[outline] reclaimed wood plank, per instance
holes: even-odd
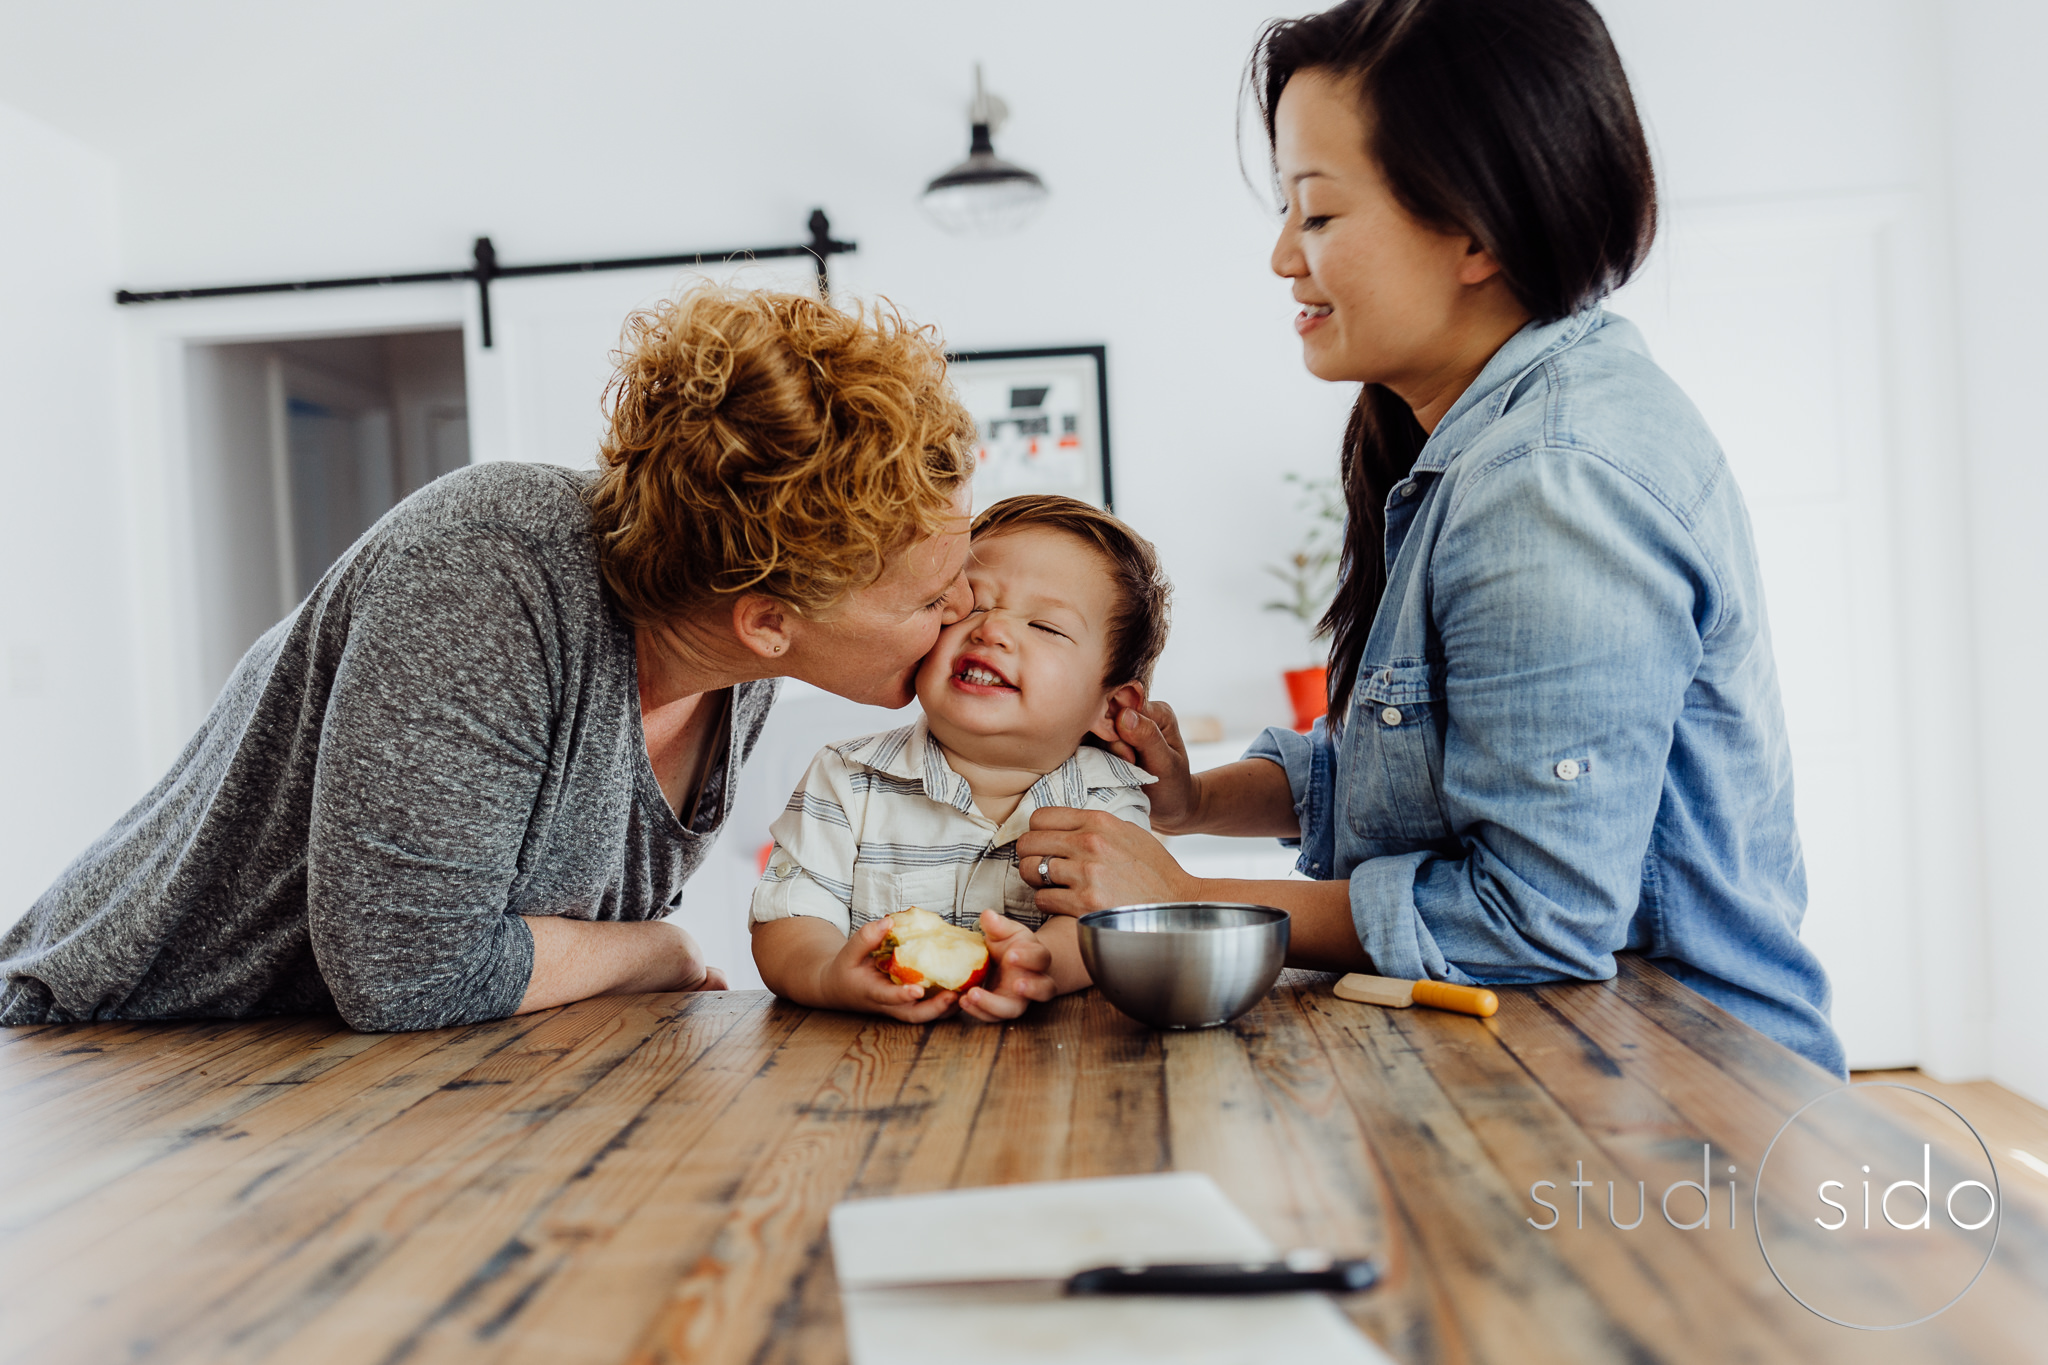
[[[1072,1115],[1060,1166],[1060,1178],[1069,1179],[1153,1173],[1171,1169],[1173,1153],[1166,1078],[1165,1035],[1124,1016],[1097,991],[1069,996],[1060,1003],[1076,1015],[1071,1046],[1076,1049]]]
[[[507,1317],[495,1353],[475,1355],[513,1365],[583,1361],[617,1363],[639,1342],[668,1296],[714,1249],[740,1195],[765,1165],[783,1157],[791,1134],[821,1106],[813,1103],[865,1031],[876,1028],[890,1035],[889,1049],[915,1050],[917,1027],[843,1014],[811,1012],[776,1001],[759,1017],[755,1040],[773,1043],[761,1053],[738,1049],[698,1067],[661,1102],[665,1113],[639,1130],[630,1149],[650,1158],[672,1154],[658,1174],[633,1190],[637,1202],[614,1223],[556,1266],[537,1265],[515,1291],[525,1298]],[[606,1195],[611,1181],[584,1181],[583,1206],[565,1205],[559,1216],[573,1229]],[[825,1104],[822,1111],[856,1127],[872,1126],[872,1116],[855,1117],[842,1103]]]
[[[879,1020],[860,1030],[826,1083],[801,1110],[769,1159],[756,1167],[730,1201],[730,1210],[702,1255],[679,1282],[627,1360],[642,1365],[755,1358],[773,1334],[782,1306],[801,1299],[805,1275],[819,1266],[827,1212],[853,1184],[879,1136],[878,1123],[901,1112],[898,1103],[927,1032]]]
[[[1594,1225],[1607,1180],[1658,1186],[1697,1167],[1696,1141],[1735,1153],[1745,1174],[1790,1105],[1839,1084],[1643,963],[1625,958],[1617,981],[1507,990],[1495,1019],[1377,1010],[1328,999],[1327,979],[1294,973],[1234,1028],[1190,1035],[1144,1030],[1089,992],[997,1029],[957,1020],[921,1027],[806,1010],[747,993],[600,1001],[473,1029],[373,1039],[291,1023],[43,1030],[0,1047],[0,1072],[43,1098],[44,1125],[0,1125],[48,1158],[12,1171],[77,1185],[69,1201],[0,1235],[0,1359],[610,1364],[690,1359],[840,1365],[846,1354],[825,1217],[838,1199],[968,1185],[1178,1168],[1206,1170],[1277,1242],[1372,1250],[1387,1268],[1383,1288],[1345,1303],[1352,1318],[1405,1362],[1833,1358],[1844,1337],[1756,1280],[1753,1237],[1715,1227],[1655,1242]],[[1928,1330],[1856,1336],[1859,1359],[2021,1359],[2047,1337],[2048,1229],[2025,1201],[2009,1206],[1998,1258],[1971,1296]],[[1566,1237],[1525,1227],[1527,1184],[1582,1160],[1601,1184],[1585,1230]],[[106,1177],[93,1162],[148,1157]]]
[[[1059,1179],[1064,1171],[1065,1154],[1074,1135],[1075,1103],[1081,1056],[1081,1022],[1085,1014],[1078,1001],[1069,996],[1035,1017],[998,1026],[1001,1044],[988,1070],[974,1126],[953,1184],[976,1186]]]
[[[997,1055],[1004,1046],[1005,1028],[948,1022],[930,1025],[895,1112],[882,1120],[875,1147],[847,1194],[849,1198],[920,1193],[982,1183],[969,1156]],[[1069,1008],[1066,999],[1053,1008]]]
[[[201,1235],[249,1178],[246,1169],[262,1163],[264,1180],[289,1168],[272,1143],[302,1129],[360,1121],[364,1111],[349,1103],[385,1074],[444,1041],[416,1034],[401,1041],[343,1032],[314,1044],[303,1056],[283,1059],[206,1101],[195,1099],[90,1155],[74,1152],[65,1161],[50,1161],[27,1195],[0,1196],[0,1246],[0,1279],[21,1288],[68,1273],[71,1256],[93,1254],[98,1277],[117,1274],[123,1260],[148,1265],[152,1240],[166,1252]],[[234,1187],[200,1188],[226,1172]]]
[[[1458,1107],[1454,1089],[1438,1079],[1426,1059],[1434,1038],[1455,1034],[1464,1048],[1498,1052],[1502,1046],[1494,1022],[1418,1011],[1385,1010],[1331,999],[1304,1000],[1307,1016],[1340,1063],[1337,1073],[1383,1164],[1401,1221],[1402,1241],[1411,1249],[1432,1301],[1432,1312],[1416,1324],[1419,1336],[1387,1343],[1403,1360],[1478,1360],[1631,1361],[1659,1358],[1657,1347],[1614,1319],[1602,1293],[1553,1256],[1506,1254],[1527,1235],[1524,1192],[1510,1185]]]
[[[185,1148],[234,1132],[236,1115],[260,1103],[271,1093],[255,1087],[257,1078],[285,1079],[321,1065],[319,1054],[332,1043],[342,1055],[365,1041],[334,1043],[335,1033],[318,1028],[255,1033],[245,1046],[212,1052],[198,1065],[150,1080],[141,1068],[120,1079],[97,1082],[84,1089],[78,1111],[46,1105],[17,1118],[0,1141],[0,1233],[19,1233],[68,1211],[77,1202]]]
[[[1597,985],[1538,988],[1527,1007],[1537,1022],[1549,1014],[1605,1059],[1611,1086],[1641,1085],[1669,1103],[1670,1122],[1701,1138],[1714,1135],[1721,1152],[1735,1156],[1739,1175],[1753,1176],[1756,1164],[1790,1112],[1741,1102],[1736,1080],[1695,1053],[1689,1044],[1620,992]],[[2048,1335],[2048,1311],[2039,1290],[2048,1279],[2048,1239],[2034,1220],[2017,1218],[1982,1277],[1959,1305],[1932,1321],[1905,1331],[1876,1333],[1864,1359],[2002,1361]],[[1882,1259],[1845,1256],[1804,1218],[1774,1217],[1768,1226],[1776,1246],[1800,1254],[1805,1288],[1824,1302],[1915,1302],[1920,1288],[1954,1274],[1954,1247],[1963,1236],[1938,1227],[1925,1241],[1909,1239],[1887,1246]],[[1824,1351],[1841,1330],[1812,1317],[1790,1300],[1765,1267],[1752,1234],[1716,1248],[1729,1276],[1754,1288],[1775,1317],[1795,1323],[1784,1335]],[[1917,1122],[1912,1110],[1853,1100],[1857,1119],[1845,1124],[1845,1114],[1815,1110],[1815,1129],[1848,1152],[1884,1135],[1909,1147],[1924,1137],[1941,1146],[1950,1135]],[[1547,1089],[1599,1129],[1618,1108],[1612,1096],[1549,1070],[1536,1073]],[[1626,1145],[1609,1139],[1607,1150],[1625,1156]],[[1716,1174],[1725,1179],[1726,1161],[1717,1161]]]
[[[1788,1114],[1807,1101],[1843,1082],[1782,1045],[1765,1037],[1637,954],[1617,954],[1617,976],[1608,985],[1615,993],[1674,1034],[1684,1038],[1688,1049],[1717,1067],[1782,1115]]]
[[[7,1027],[0,1027],[0,1051],[15,1044],[29,1042],[53,1029],[61,1026],[45,1024],[33,1024]]]
[[[46,1025],[0,1028],[0,1101],[14,1085],[56,1069],[122,1065],[124,1054],[149,1042],[153,1035],[159,1044],[167,1042],[160,1026],[115,1021],[90,1024]]]
[[[82,1044],[71,1065],[21,1080],[0,1097],[0,1112],[10,1133],[91,1135],[118,1131],[130,1124],[149,1122],[153,1113],[185,1096],[205,1094],[218,1088],[215,1066],[245,1069],[272,1053],[283,1056],[332,1030],[327,1021],[279,1018],[245,1023],[169,1027],[134,1046],[101,1051]]]
[[[827,1243],[822,1238],[807,1251],[807,1263],[798,1278],[797,1292],[778,1306],[772,1330],[748,1365],[847,1365],[849,1359],[839,1289]]]
[[[0,1279],[28,1291],[47,1276],[67,1276],[72,1255],[92,1255],[92,1280],[104,1293],[130,1279],[154,1274],[182,1248],[198,1244],[242,1213],[256,1190],[275,1190],[474,1065],[481,1056],[539,1023],[532,1017],[468,1029],[390,1036],[362,1035],[339,1029],[304,1056],[285,1060],[234,1089],[216,1093],[213,1111],[196,1102],[165,1117],[166,1127],[141,1131],[123,1150],[107,1154],[119,1172],[56,1220],[42,1219],[31,1237],[0,1242]],[[57,1184],[78,1179],[79,1167],[98,1168],[96,1158],[62,1163]]]
[[[447,1356],[471,1349],[457,1341],[466,1329],[487,1350],[518,1313],[520,1291],[548,1246],[540,1231],[556,1207],[587,1182],[612,1182],[622,1172],[610,1159],[631,1142],[655,1105],[727,1036],[765,1008],[765,1000],[741,994],[694,1001],[687,997],[650,997],[648,1015],[621,1014],[619,1027],[645,1031],[645,1041],[563,1109],[482,1170],[470,1173],[430,1220],[414,1228],[341,1300],[298,1326],[288,1348],[294,1361],[404,1360],[418,1356]],[[596,1232],[585,1219],[565,1245],[571,1252]]]
[[[1943,1082],[1915,1069],[1855,1073],[1852,1080],[1888,1082],[1918,1088],[1954,1106],[1979,1131],[1998,1161],[2001,1180],[2013,1197],[2034,1202],[2034,1219],[2048,1218],[2048,1110],[1992,1081]]]
[[[1343,1303],[1363,1330],[1383,1343],[1426,1335],[1431,1309],[1386,1198],[1385,1179],[1370,1141],[1343,1091],[1332,1057],[1304,1013],[1308,1000],[1329,989],[1327,979],[1283,985],[1252,1011],[1225,1029],[1166,1036],[1174,1168],[1206,1172],[1283,1250],[1308,1247],[1349,1255],[1370,1255],[1382,1266],[1382,1281],[1371,1293]]]
[[[337,1150],[298,1179],[263,1187],[242,1214],[189,1252],[174,1275],[141,1278],[117,1297],[98,1296],[84,1322],[42,1324],[9,1342],[23,1353],[54,1348],[54,1337],[87,1355],[132,1352],[139,1342],[164,1359],[210,1359],[222,1341],[278,1336],[344,1293],[376,1264],[401,1233],[428,1217],[448,1195],[452,1173],[481,1166],[581,1093],[595,1078],[584,1069],[616,1061],[606,1050],[639,1043],[606,1026],[636,998],[612,997],[541,1016],[508,1046],[492,1052],[382,1125]]]
[[[1549,1232],[1527,1228],[1518,1239],[1527,1254],[1552,1255],[1603,1296],[1611,1315],[1637,1339],[1665,1349],[1711,1336],[1728,1353],[1766,1358],[1787,1349],[1824,1357],[1841,1331],[1808,1314],[1771,1282],[1747,1227],[1746,1205],[1730,1224],[1724,1172],[1730,1156],[1745,1151],[1729,1125],[1701,1128],[1669,1102],[1658,1086],[1627,1074],[1598,1040],[1586,1036],[1552,1006],[1553,988],[1505,992],[1493,1024],[1504,1048],[1483,1053],[1439,1044],[1428,1048],[1423,1059],[1442,1080],[1512,1186],[1525,1191],[1539,1178],[1555,1182],[1549,1198],[1563,1210]],[[1680,1233],[1660,1213],[1660,1195],[1677,1180],[1701,1180],[1706,1144],[1712,1144],[1715,1197],[1703,1228]],[[1584,1208],[1567,1181],[1592,1178],[1591,1209]],[[1899,1359],[1896,1342],[1879,1342],[1871,1359]],[[1525,1222],[1548,1216],[1524,1196]],[[1694,1205],[1682,1203],[1678,1218],[1690,1220]],[[1603,992],[1595,984],[1555,990]],[[1610,1221],[1608,1185],[1618,1208]],[[1609,1223],[1640,1222],[1625,1232]]]
[[[1339,1088],[1327,1052],[1301,1018],[1298,992],[1280,989],[1230,1026],[1164,1036],[1173,1167],[1207,1173],[1282,1250],[1304,1245],[1359,1255],[1385,1243],[1389,1231],[1362,1130]]]

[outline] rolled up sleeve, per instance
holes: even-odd
[[[1645,859],[1663,791],[1674,728],[1699,661],[1711,575],[1676,513],[1628,474],[1587,451],[1546,449],[1522,456],[1465,483],[1430,564],[1435,620],[1443,651],[1443,760],[1437,798],[1455,844],[1363,860],[1350,870],[1351,903],[1359,939],[1382,975],[1502,984],[1610,976],[1643,896]]]
[[[1318,879],[1331,878],[1335,862],[1335,833],[1332,796],[1334,765],[1334,744],[1325,719],[1318,719],[1306,736],[1289,728],[1270,727],[1261,733],[1242,757],[1246,759],[1263,759],[1279,765],[1287,775],[1300,836],[1280,839],[1281,845],[1301,850],[1295,868],[1305,876]]]

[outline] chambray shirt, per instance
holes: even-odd
[[[1616,952],[1636,951],[1744,1021],[1838,1075],[1844,1054],[1828,1020],[1829,979],[1798,933],[1806,902],[1805,868],[1794,818],[1792,770],[1751,527],[1730,469],[1700,414],[1650,358],[1634,325],[1597,307],[1553,324],[1529,324],[1500,350],[1441,422],[1385,505],[1388,584],[1367,641],[1347,718],[1307,734],[1268,729],[1248,752],[1285,768],[1301,825],[1299,871],[1318,879],[1348,879],[1356,933],[1380,974],[1497,985],[1614,977]]]

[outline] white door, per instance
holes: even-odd
[[[1835,991],[1833,1017],[1854,1068],[1913,1064],[1919,1059],[1907,786],[1911,773],[1900,743],[1902,696],[1892,499],[1896,440],[1886,382],[1890,317],[1885,235],[1893,215],[1882,205],[1774,205],[1677,211],[1649,269],[1609,305],[1642,327],[1654,357],[1697,404],[1728,455],[1754,525],[1794,761],[1797,816],[1807,862],[1810,902],[1802,933],[1828,969]]]

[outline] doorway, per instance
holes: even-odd
[[[248,342],[190,343],[185,358],[200,656],[208,696],[217,691],[251,643],[303,600],[330,566],[385,513],[411,493],[471,460],[463,333],[450,329]]]

